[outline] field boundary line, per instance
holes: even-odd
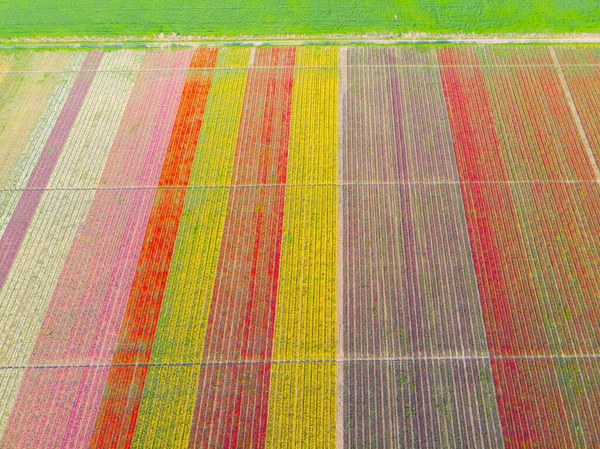
[[[242,365],[264,365],[307,364],[311,363],[320,364],[380,363],[408,362],[449,361],[508,361],[549,360],[600,360],[600,354],[564,354],[560,355],[530,355],[496,356],[479,355],[465,356],[420,356],[364,358],[328,359],[299,359],[277,360],[246,360],[202,361],[196,362],[132,363],[112,364],[108,363],[90,364],[83,364],[13,365],[0,366],[0,370],[37,369],[77,369],[123,367],[146,367],[150,368],[171,367],[221,366]]]
[[[66,191],[83,192],[87,191],[158,190],[199,189],[239,189],[272,188],[293,187],[299,188],[322,187],[340,188],[341,187],[358,187],[397,186],[449,186],[472,185],[560,185],[569,184],[576,185],[595,184],[599,181],[595,179],[589,179],[587,180],[542,180],[488,181],[402,181],[380,182],[362,182],[358,183],[350,182],[328,183],[302,183],[282,184],[278,183],[268,184],[213,185],[191,185],[187,186],[181,185],[157,186],[126,186],[128,185],[109,187],[62,187],[40,188],[16,188],[0,189],[0,193],[12,193],[29,191],[60,192]]]
[[[600,182],[600,171],[589,141],[573,98],[559,60],[553,47],[552,46],[549,50],[560,79],[562,87],[564,91],[577,127],[579,133],[584,145],[590,163],[594,172],[597,182]]]
[[[342,359],[344,355],[344,242],[344,206],[342,190],[338,190],[337,195],[337,286],[336,304],[337,320],[337,347],[336,358]],[[337,153],[338,167],[337,180],[342,179],[344,169],[342,152],[345,151],[344,145],[345,129],[345,116],[347,89],[347,49],[342,47],[339,51],[339,77],[337,122],[338,126],[338,149]],[[344,366],[340,363],[336,363],[337,380],[336,385],[336,449],[344,449]]]
[[[170,69],[166,68],[146,69],[115,69],[87,70],[67,70],[63,71],[53,70],[14,70],[0,71],[0,74],[7,75],[28,75],[82,73],[91,72],[96,74],[109,73],[133,73],[137,74],[146,73],[160,73],[164,72],[175,73],[207,72],[220,71],[237,71],[266,70],[303,69],[307,70],[314,69],[331,69],[338,70],[344,68],[360,69],[377,68],[385,69],[402,68],[422,68],[439,69],[439,65],[423,64],[365,64],[363,65],[317,65],[289,66],[285,65],[277,66],[227,67],[201,68],[176,68]],[[556,67],[556,64],[484,64],[480,65],[468,64],[458,64],[448,66],[454,68],[480,68],[484,69],[503,68],[511,69],[514,68],[551,68]],[[599,63],[583,63],[577,64],[572,63],[568,64],[561,64],[562,67],[579,67],[583,68],[592,67],[600,67]]]

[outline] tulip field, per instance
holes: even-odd
[[[415,46],[392,47],[205,47],[155,50],[0,52],[0,448],[516,448],[600,448],[600,46]]]

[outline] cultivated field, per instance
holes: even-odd
[[[297,34],[310,35],[379,33],[483,33],[587,33],[600,31],[600,7],[597,0],[305,0],[193,0],[127,0],[108,0],[100,2],[96,0],[9,0],[0,2],[0,38],[30,37],[101,36],[147,36],[161,33],[200,36],[267,36]]]
[[[600,446],[600,47],[493,46],[210,48],[146,51],[0,53],[0,448],[118,447],[279,448],[591,448]]]

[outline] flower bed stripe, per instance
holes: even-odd
[[[226,216],[229,187],[216,188],[194,188],[188,192],[182,216],[153,348],[151,363],[161,364],[174,363],[194,363],[202,360],[208,318],[217,270]],[[211,88],[189,184],[200,182],[220,186],[230,186],[238,134],[246,85],[247,71],[250,55],[250,49],[222,49],[219,53]],[[144,448],[159,447],[185,447],[189,441],[199,373],[199,367],[157,367],[150,368],[133,443],[134,447]]]
[[[130,293],[113,361],[115,365],[111,368],[91,442],[91,447],[129,447],[133,437],[148,369],[146,365],[137,369],[135,363],[146,363],[150,361],[155,333],[182,211],[187,189],[170,187],[187,186],[194,158],[212,78],[212,69],[216,63],[217,49],[198,49],[193,55],[170,140],[142,248],[136,274]]]
[[[58,84],[65,74],[60,72],[64,70],[73,70],[71,60],[80,58],[64,53],[55,53],[51,56],[47,53],[15,53],[10,67],[5,68],[11,72],[0,74],[0,188],[5,188],[17,163],[21,158],[32,133],[42,116],[43,111],[48,112],[48,102]],[[24,71],[31,71],[35,73],[18,73]]]
[[[233,174],[233,187],[230,191],[227,216],[204,347],[204,361],[228,360],[234,363],[224,366],[201,366],[198,393],[190,438],[190,447],[207,447],[212,444],[221,447],[264,447],[266,437],[271,365],[267,364],[252,365],[235,363],[249,361],[270,361],[272,356],[285,198],[295,56],[295,49],[261,49],[256,51],[249,73]],[[257,187],[234,187],[241,185],[252,185]]]
[[[87,57],[60,115],[54,128],[47,141],[42,154],[38,160],[26,186],[29,189],[41,189],[39,190],[30,190],[23,193],[6,229],[0,241],[0,289],[2,289],[41,199],[44,189],[48,184],[53,170],[64,147],[70,132],[94,78],[94,72],[99,66],[102,56],[102,52],[92,52]]]
[[[330,64],[337,61],[337,49],[298,49],[296,62],[300,67],[309,66],[324,67],[314,69],[298,68],[295,72],[291,131],[288,168],[288,183],[293,184],[330,184],[318,186],[287,186],[285,202],[286,208],[273,354],[274,361],[299,360],[334,360],[336,356],[336,344],[337,204],[337,117],[338,71]],[[272,366],[267,445],[271,448],[335,447],[336,381],[336,367],[334,363],[282,363]]]
[[[34,78],[40,87],[51,85],[55,86],[34,128],[30,129],[26,128],[28,132],[23,132],[20,126],[13,127],[7,126],[5,134],[0,140],[5,143],[8,150],[23,146],[19,159],[15,163],[14,167],[7,163],[3,166],[6,171],[0,186],[13,191],[6,194],[0,200],[0,236],[2,236],[19,201],[33,170],[57,121],[76,80],[80,69],[86,57],[86,53],[72,54],[65,64],[62,73],[41,76],[47,76],[51,82],[42,82],[34,75],[27,76],[27,78]],[[19,97],[24,102],[37,104],[44,95],[37,89],[28,89],[29,93],[34,100]],[[28,141],[20,143],[21,134],[13,135],[15,129],[20,131]],[[14,114],[19,118],[19,114]]]

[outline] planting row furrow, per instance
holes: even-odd
[[[554,48],[560,64],[565,68],[577,65],[583,66],[600,65],[600,49],[596,46],[558,46]]]
[[[36,162],[26,187],[37,189],[43,189],[47,187],[59,157],[66,145],[72,128],[77,120],[78,115],[93,81],[94,72],[81,72],[78,77],[60,114],[54,127],[45,144],[42,153]],[[43,190],[30,190],[21,195],[13,213],[0,240],[0,289],[5,288],[5,284],[42,197]],[[88,54],[82,68],[96,69],[99,65],[102,54],[97,52]],[[80,120],[85,122],[85,118]]]
[[[342,189],[344,213],[343,217],[344,273],[344,343],[345,357],[370,358],[374,357],[483,355],[487,353],[486,337],[475,279],[475,271],[470,255],[470,248],[459,186],[349,186]],[[408,256],[407,226],[412,227],[412,245],[414,253]],[[410,218],[401,210],[401,201],[406,201],[413,212]],[[412,257],[412,282],[408,283],[407,260]]]
[[[33,74],[11,73],[2,75],[0,82],[0,188],[5,188],[17,163],[21,159],[30,138],[45,117],[41,114],[49,110],[47,104],[52,95],[56,91],[61,78],[66,74],[55,73],[49,74],[39,73]],[[61,53],[52,58],[48,54],[38,53],[29,53],[16,56],[18,62],[14,62],[12,67],[16,69],[23,68],[30,68],[34,70],[47,70],[59,72],[63,70],[73,69],[73,60],[81,59],[82,55],[71,56],[67,53]]]
[[[573,99],[576,110],[590,145],[596,167],[600,162],[600,122],[598,119],[598,112],[600,109],[600,85],[598,81],[600,78],[600,67],[563,67],[562,69],[567,83],[567,87]],[[557,54],[560,54],[557,49]]]
[[[119,128],[131,92],[144,56],[144,52],[125,51],[106,54],[100,63],[96,76],[82,107],[78,119],[86,122],[91,129],[85,129],[74,127],[68,138],[68,143],[57,158],[56,167],[47,183],[47,188],[94,188],[98,187],[108,157]],[[35,171],[27,187],[39,187],[31,182],[35,176]],[[99,128],[103,129],[103,133],[89,132]],[[84,66],[81,71],[89,69]],[[120,71],[112,71],[118,67]]]
[[[559,77],[548,49],[543,49],[545,67],[529,68],[525,67],[493,68],[484,69],[485,81],[500,143],[500,147],[507,171],[508,179],[518,181],[532,181],[589,180],[594,178],[592,167],[589,163],[583,144],[577,132],[576,125],[560,83]],[[516,65],[520,55],[530,53],[530,51],[521,50],[495,56],[501,59],[506,65]]]
[[[419,355],[479,354],[486,352],[485,336],[475,281],[461,197],[454,186],[358,186],[341,186],[343,217],[345,337],[345,357],[390,357],[408,354]],[[361,174],[352,175],[351,166],[365,171],[381,163],[382,155],[389,154],[390,161],[380,165],[390,173],[378,179],[404,181],[458,178],[447,125],[440,124],[413,126],[422,116],[417,104],[423,103],[429,109],[428,118],[445,117],[445,107],[440,78],[436,71],[422,68],[410,69],[386,69],[388,77],[371,80],[377,88],[360,92],[366,104],[377,103],[376,92],[387,89],[390,93],[390,110],[379,116],[372,115],[360,116],[362,109],[352,106],[356,85],[370,80],[364,69],[349,68],[346,105],[345,127],[353,123],[373,123],[372,129],[394,139],[378,140],[376,135],[363,144],[354,142],[347,136],[344,142],[343,171],[348,182],[360,182]],[[437,248],[449,242],[456,242],[451,251],[437,252]],[[434,87],[426,93],[417,86],[425,83]],[[450,324],[464,321],[464,327]],[[368,152],[364,151],[365,146],[372,147]]]
[[[233,48],[220,51],[217,63],[217,70],[213,76],[213,85],[206,111],[198,145],[197,154],[190,179],[190,186],[229,186],[232,182],[233,171],[235,166],[235,151],[240,125],[241,112],[244,107],[244,95],[246,91],[246,82],[251,54],[251,49]]]
[[[529,261],[523,253],[523,240],[518,225],[513,197],[503,194],[511,188],[503,184],[463,184],[462,189],[472,248],[490,350],[491,354],[543,354],[547,347],[546,335],[538,335],[539,329],[534,326],[520,326],[515,323],[519,320],[537,316],[537,301],[532,280],[521,274],[531,272]],[[455,150],[462,181],[474,181],[488,179],[506,180],[508,176],[500,151],[500,144],[495,128],[481,68],[458,68],[445,64],[441,70],[453,134],[455,138]],[[453,60],[463,52],[447,52],[442,55],[445,60]],[[513,265],[521,267],[519,271],[510,269]]]
[[[50,191],[45,194],[32,221],[11,275],[0,294],[0,302],[3,312],[3,318],[0,322],[3,337],[0,345],[2,366],[18,365],[23,366],[27,364],[46,313],[63,264],[68,255],[72,242],[85,219],[87,208],[93,197],[93,192]],[[11,415],[22,380],[23,371],[19,371],[17,375],[13,376],[12,394],[1,397],[0,408],[7,412],[2,416],[7,420],[0,423],[0,430],[4,435],[1,446],[6,447],[23,447],[32,446],[39,433],[31,431],[36,421],[26,423],[32,416]],[[45,394],[52,396],[52,391]],[[8,423],[8,430],[4,433]]]
[[[390,92],[390,77],[397,73],[397,68],[359,68],[353,69],[349,67],[347,74],[347,97],[345,106],[346,110],[343,119],[345,123],[344,145],[345,151],[341,156],[341,163],[344,168],[340,182],[350,183],[399,182],[398,163],[399,152],[395,148],[393,122],[392,99]],[[349,58],[353,52],[348,51]]]
[[[76,54],[70,58],[64,68],[64,72],[50,77],[56,84],[31,134],[24,132],[28,139],[13,169],[9,162],[2,166],[6,169],[7,177],[10,169],[12,171],[1,187],[11,190],[15,189],[15,194],[7,195],[0,201],[0,237],[3,234],[18,204],[21,197],[21,189],[26,188],[29,179],[53,129],[68,98],[86,56],[85,54]],[[34,89],[29,89],[33,94],[34,101],[27,99],[22,99],[27,103],[42,104],[44,95]],[[6,149],[18,149],[21,144],[10,137],[5,137],[1,140],[8,143]],[[40,84],[45,87],[45,82]],[[29,117],[34,115],[30,113]]]
[[[292,130],[290,138],[290,150],[288,172],[288,184],[335,184],[337,180],[337,115],[338,69],[333,67],[313,68],[301,68],[305,66],[328,66],[327,62],[337,55],[337,49],[322,49],[305,48],[298,49],[297,63],[300,67],[295,70],[294,81],[294,92],[292,118]]]
[[[344,448],[385,448],[396,447],[433,448],[445,447],[454,448],[475,447],[504,448],[490,365],[487,361],[440,360],[436,361],[415,360],[411,361],[388,361],[348,362],[344,364]]]
[[[593,206],[600,193],[600,189],[593,184],[568,186],[551,184],[528,186],[513,186],[510,193],[514,199],[525,245],[524,250],[530,258],[540,305],[540,317],[537,325],[545,327],[549,340],[551,354],[597,354],[600,348],[600,323],[595,299],[600,295],[600,281],[597,275],[596,261],[600,260],[600,250],[597,225],[598,213]]]
[[[600,365],[597,359],[542,359],[538,360],[497,360],[492,362],[498,398],[498,403],[503,422],[506,448],[527,447],[562,448],[569,447],[596,447],[600,442],[600,431],[597,424],[600,415],[598,379],[600,375]]]

